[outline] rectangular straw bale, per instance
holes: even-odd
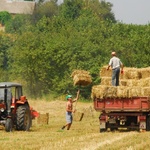
[[[117,86],[117,97],[122,98],[127,98],[128,96],[129,91],[129,87],[123,86]]]
[[[127,86],[132,87],[133,86],[137,86],[138,84],[138,80],[136,79],[128,79],[127,82]]]
[[[137,81],[138,86],[145,87],[150,87],[150,77],[146,78],[145,79],[143,78]]]
[[[127,74],[128,70],[132,69],[128,67],[124,67],[123,70],[123,74],[120,73],[120,74],[119,78],[122,79],[128,79],[128,78]]]
[[[129,89],[128,98],[137,97],[137,96],[141,96],[141,87],[135,86],[134,87],[130,87]]]
[[[124,79],[125,77],[124,76],[124,72],[122,75],[120,71],[119,79]]]
[[[117,87],[115,86],[110,86],[100,85],[96,85],[98,86],[93,86],[92,89],[92,93],[91,97],[93,98],[97,97],[96,98],[104,99],[102,98],[113,98],[117,97]]]
[[[85,86],[91,83],[92,81],[91,77],[89,72],[84,70],[76,70],[71,74],[71,78],[72,76],[73,78],[74,85],[81,85]]]
[[[141,72],[136,68],[125,68],[124,71],[123,78],[126,79],[140,79],[141,77]]]
[[[39,114],[39,117],[37,119],[37,124],[43,124],[41,125],[45,124],[48,124],[49,122],[49,113],[45,113],[47,114]]]
[[[112,86],[110,85],[112,85],[111,82],[111,77],[101,77],[101,83],[99,84],[104,85]]]
[[[104,66],[100,69],[100,73],[98,74],[100,74],[100,78],[105,77],[111,77],[112,75],[112,70],[111,69],[107,70],[107,67],[109,66]]]
[[[127,80],[125,79],[120,79],[120,86],[127,86]]]
[[[150,97],[150,87],[143,87],[141,90],[141,96],[146,96]]]
[[[80,75],[75,75],[73,79],[74,83],[74,85],[84,85],[85,86],[91,83],[92,81],[91,82],[91,77],[90,76],[82,75],[84,74]]]
[[[107,86],[101,85],[96,85],[92,87],[91,98],[93,99],[94,98],[98,98],[103,99],[106,95],[107,90]]]
[[[150,67],[146,67],[148,68],[140,68],[139,71],[141,74],[141,78],[144,78],[142,79],[150,77]]]
[[[129,67],[124,67],[123,72],[123,74],[120,74],[119,78],[122,79],[128,79],[127,73],[129,69]]]
[[[107,89],[105,97],[109,98],[113,98],[117,97],[117,87],[115,86],[108,86]]]

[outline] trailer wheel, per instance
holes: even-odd
[[[100,129],[100,133],[108,131],[105,129]]]
[[[7,132],[11,132],[13,128],[12,118],[11,120],[11,118],[7,118],[5,126],[5,131]]]
[[[17,109],[16,116],[17,114],[16,120],[17,118],[16,124],[16,128],[17,130],[28,131],[30,129],[32,122],[31,117],[31,113],[28,105],[20,105]]]
[[[146,118],[146,131],[150,131],[150,115],[147,115]]]
[[[106,124],[106,128],[100,128],[100,133],[105,132],[106,132],[108,127],[107,126],[107,122]]]

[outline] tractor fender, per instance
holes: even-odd
[[[25,104],[27,101],[26,96],[21,96],[19,100],[18,99],[17,104]]]

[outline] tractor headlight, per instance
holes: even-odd
[[[0,111],[3,112],[4,112],[4,108],[1,108]]]

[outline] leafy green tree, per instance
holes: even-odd
[[[89,10],[95,15],[98,16],[100,20],[110,20],[115,23],[116,21],[114,15],[114,13],[112,11],[112,7],[113,5],[111,3],[103,1],[103,0],[102,1],[96,0],[85,0],[83,3],[83,9],[81,9],[85,11],[86,10],[90,11]]]
[[[14,47],[11,49],[9,54],[11,58],[11,61],[10,66],[12,70],[12,78],[15,79],[15,78],[22,79],[25,81],[26,85],[28,90],[27,90],[30,95],[30,96],[34,97],[35,96],[40,96],[42,92],[42,90],[45,90],[45,92],[48,90],[46,85],[47,83],[46,79],[45,78],[46,74],[46,70],[48,66],[45,61],[47,55],[45,51],[44,53],[44,48],[42,44],[42,40],[43,41],[41,36],[38,36],[38,33],[27,32],[25,33],[17,39],[17,40]]]
[[[86,12],[87,13],[93,13],[93,14],[98,16],[101,20],[110,20],[114,22],[116,22],[114,15],[111,11],[112,4],[108,2],[106,3],[105,1],[93,0],[84,0],[86,1],[78,0],[64,0],[64,3],[62,3],[60,8],[61,14],[64,18],[70,19],[74,19],[79,17],[81,14]]]
[[[2,34],[1,36],[0,34],[0,56],[1,54],[0,60],[0,65],[1,63],[0,67],[4,70],[7,70],[8,68],[8,49],[13,45],[12,41],[13,43],[13,37]]]
[[[8,21],[12,19],[11,14],[6,11],[1,11],[0,14],[0,23],[3,25],[5,25]]]
[[[8,33],[19,33],[19,34],[26,31],[27,30],[29,25],[30,25],[30,16],[29,15],[19,14],[17,15],[12,19],[6,23],[5,27],[5,31]]]
[[[0,68],[1,77],[0,75],[0,81],[8,81],[6,80],[10,79],[9,68],[9,59],[8,55],[9,51],[8,51],[11,46],[12,48],[13,44],[13,37],[8,35],[2,34],[0,34],[0,65],[1,63]]]
[[[33,14],[31,18],[32,23],[34,23],[38,22],[41,18],[45,16],[46,17],[51,18],[57,15],[59,10],[58,9],[58,5],[56,0],[52,0],[44,3],[40,2],[39,2],[35,9]]]
[[[62,17],[66,18],[67,19],[73,19],[77,18],[80,14],[80,13],[82,6],[82,1],[80,0],[64,0],[64,4],[63,2],[60,8]]]
[[[14,42],[12,47],[9,51],[7,58],[9,58],[9,68],[12,74],[12,80],[17,79],[22,81],[27,86],[28,94],[35,97],[50,93],[55,93],[60,94],[68,92],[75,93],[78,87],[73,85],[73,81],[70,75],[74,69],[82,69],[91,72],[93,84],[83,88],[82,96],[85,98],[90,98],[91,86],[96,84],[100,84],[100,78],[99,73],[100,69],[103,65],[107,65],[112,51],[116,51],[118,56],[121,58],[125,66],[132,67],[146,67],[150,65],[149,54],[149,37],[150,25],[143,26],[135,25],[128,25],[116,22],[111,10],[111,5],[103,1],[99,2],[98,0],[87,0],[83,1],[79,0],[67,0],[59,6],[53,2],[47,3],[48,7],[44,3],[40,3],[38,12],[40,17],[34,22],[30,22],[30,19],[24,19],[28,16],[23,17],[19,26],[13,33],[19,33],[19,35]],[[49,8],[53,8],[51,12],[47,12]]]

